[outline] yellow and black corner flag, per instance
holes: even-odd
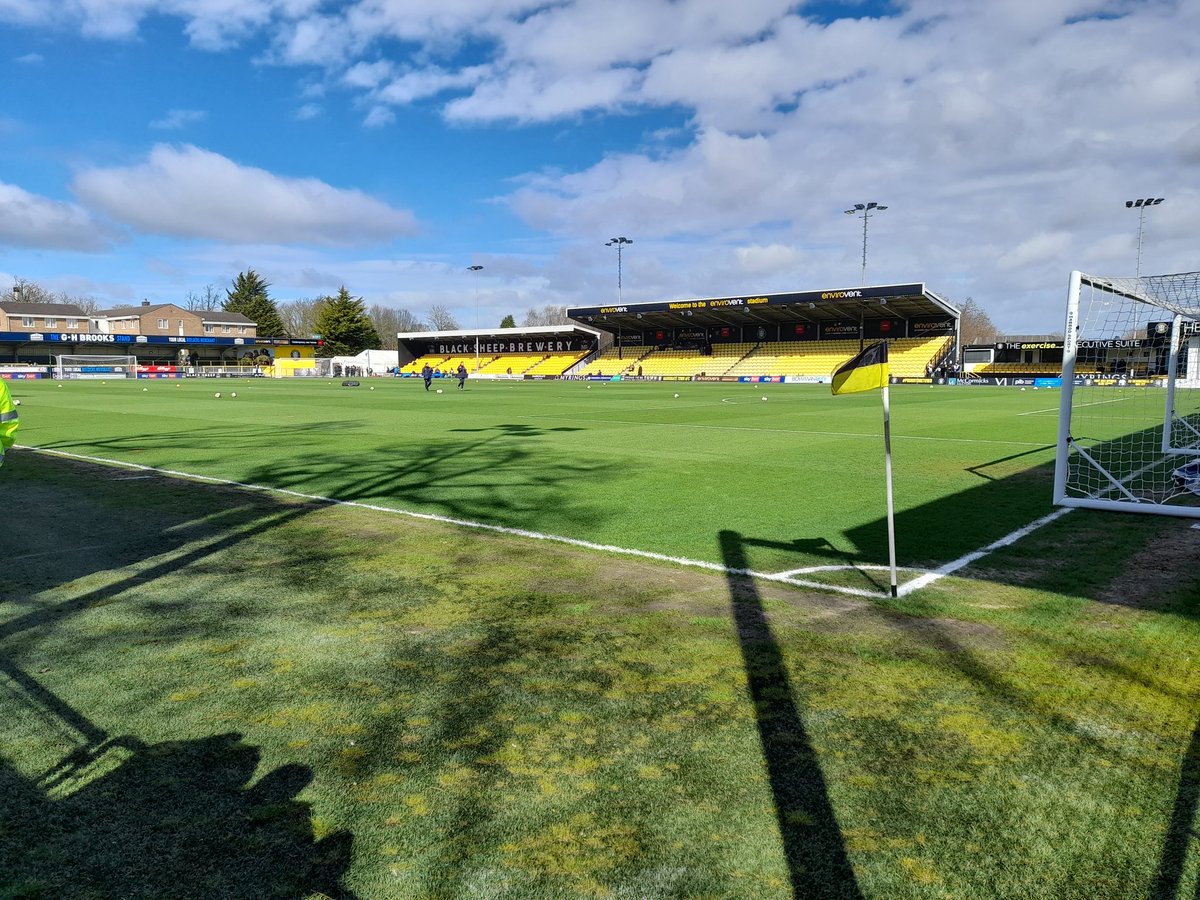
[[[863,350],[835,371],[832,380],[832,395],[873,390],[885,387],[888,383],[888,348],[886,342],[879,342]]]

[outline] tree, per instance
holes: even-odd
[[[515,320],[512,314],[507,314],[502,320],[499,327],[502,328],[515,328],[516,326]]]
[[[380,337],[367,314],[363,300],[350,295],[344,284],[336,296],[325,298],[316,321],[316,333],[320,335],[324,342],[316,354],[323,357],[342,356],[354,356],[365,349],[379,349],[381,345]]]
[[[189,290],[185,296],[183,307],[190,311],[213,311],[222,307],[223,301],[217,289],[211,283],[206,285],[204,290],[199,294]]]
[[[34,281],[17,277],[14,287],[13,299],[19,302],[38,304],[55,304],[74,305],[80,307],[87,315],[94,315],[99,308],[99,304],[91,297],[79,297],[70,295],[63,291],[53,292]]]
[[[525,316],[524,326],[548,326],[569,324],[570,320],[566,317],[566,307],[559,305],[546,305],[539,310],[533,307],[528,309]]]
[[[284,324],[285,332],[292,337],[308,338],[317,333],[316,322],[321,309],[326,302],[326,298],[303,298],[278,304],[278,312]]]
[[[994,325],[986,311],[972,297],[967,297],[960,308],[960,341],[963,346],[995,343],[1001,335],[999,329]]]
[[[226,290],[227,298],[221,307],[226,311],[242,314],[256,323],[258,337],[271,337],[284,336],[286,332],[274,302],[268,294],[269,285],[252,269],[238,275],[231,290]]]
[[[432,330],[436,331],[445,330],[454,330],[460,327],[454,316],[446,306],[441,304],[436,304],[430,310],[426,320]]]
[[[368,315],[382,342],[382,349],[393,350],[397,348],[396,334],[401,333],[422,331],[426,330],[424,324],[417,319],[415,315],[406,309],[387,307],[376,304],[369,308]]]

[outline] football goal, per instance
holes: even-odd
[[[135,356],[99,355],[61,355],[54,358],[54,377],[58,379],[96,379],[119,378],[136,378],[137,360]]]
[[[1200,518],[1200,273],[1108,279],[1073,271],[1068,295],[1054,494],[1057,505],[1154,513]]]

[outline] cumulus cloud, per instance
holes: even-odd
[[[83,208],[30,193],[17,186],[0,182],[0,244],[11,246],[46,249],[96,251],[107,246],[113,236],[108,227],[99,223]]]
[[[1120,204],[1148,192],[1169,196],[1148,233],[1146,267],[1195,268],[1191,235],[1200,219],[1195,177],[1200,151],[1195,115],[1200,59],[1194,51],[1200,8],[1196,3],[1129,3],[1124,0],[1043,0],[1009,3],[920,0],[882,4],[821,5],[822,16],[788,0],[610,0],[350,0],[342,4],[304,0],[0,0],[0,21],[77,26],[90,36],[127,37],[152,13],[181,19],[195,46],[220,48],[247,36],[269,45],[269,62],[303,67],[304,103],[328,93],[350,94],[366,128],[387,128],[404,106],[423,104],[456,125],[526,124],[625,117],[589,158],[556,155],[557,169],[540,171],[535,149],[509,167],[528,169],[503,199],[520,218],[555,241],[593,244],[597,234],[626,233],[637,239],[631,288],[686,294],[761,278],[755,289],[858,282],[862,232],[841,210],[855,201],[878,200],[891,208],[871,221],[868,280],[929,280],[955,296],[996,297],[998,324],[1045,313],[1070,268],[1082,264],[1115,274],[1132,267],[1133,222]],[[153,192],[118,203],[104,190],[98,207],[141,228],[175,234],[241,234],[239,230],[332,235],[315,224],[310,202],[298,217],[279,213],[306,183],[254,171],[188,147],[156,166],[161,147],[144,166],[82,174],[81,198],[98,182],[170,188],[164,202]],[[201,174],[216,189],[185,190]],[[180,215],[182,205],[222,214]],[[411,216],[384,206],[383,219]],[[244,189],[252,202],[223,199]],[[353,194],[315,183],[335,197]],[[296,117],[319,113],[310,103]]]
[[[144,233],[243,242],[339,244],[367,244],[415,233],[417,226],[412,213],[388,205],[357,190],[336,188],[319,180],[279,176],[259,168],[242,166],[224,156],[189,145],[180,146],[156,145],[145,162],[127,167],[93,168],[78,173],[72,189],[89,206]]]

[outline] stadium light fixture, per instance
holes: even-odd
[[[474,285],[475,319],[474,323],[475,329],[478,332],[479,324],[478,278],[479,272],[483,270],[484,266],[476,264],[468,267],[467,270],[474,274]],[[480,353],[479,336],[477,332],[475,340],[476,346],[476,372],[478,372],[480,365]]]
[[[1136,277],[1140,277],[1141,254],[1142,248],[1142,237],[1144,222],[1144,215],[1147,208],[1159,205],[1163,202],[1165,198],[1143,198],[1135,200],[1130,200],[1125,202],[1126,208],[1136,208],[1139,212],[1136,273]]]
[[[860,216],[863,221],[862,258],[861,277],[860,284],[865,286],[865,276],[867,261],[867,236],[868,220],[872,215],[889,208],[873,201],[871,202],[854,204],[852,208],[846,209],[843,213],[850,215]]]
[[[623,303],[622,274],[622,254],[624,246],[632,244],[632,240],[622,236],[620,237],[614,237],[605,243],[605,246],[616,247],[618,254],[618,304]]]

